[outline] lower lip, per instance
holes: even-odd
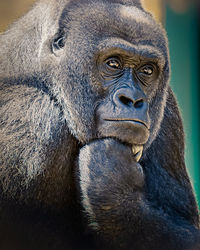
[[[128,122],[126,123],[132,123],[145,126],[147,129],[148,129],[147,125],[145,123],[135,120],[120,120],[108,119],[104,119],[105,121],[114,122],[126,122],[124,123]]]

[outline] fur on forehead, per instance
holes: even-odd
[[[135,6],[139,8],[142,8],[142,5],[140,0],[107,0],[107,2],[118,3],[128,6]]]
[[[65,7],[60,18],[60,28],[63,28],[67,30],[69,29],[68,23],[72,20],[78,21],[79,17],[83,20],[83,16],[90,20],[95,16],[95,20],[101,19],[104,14],[109,13],[111,17],[120,20],[120,18],[125,19],[133,20],[138,23],[145,23],[153,26],[157,26],[155,21],[150,13],[146,12],[141,6],[140,1],[136,1],[132,0],[133,1],[113,0],[77,0],[73,1],[70,1]],[[117,10],[115,14],[114,9]],[[93,20],[93,23],[97,22]],[[102,19],[106,19],[107,21],[106,17]],[[77,15],[78,12],[78,17]]]
[[[143,40],[144,42],[148,40],[149,44],[152,43],[152,45],[159,48],[161,47],[166,49],[167,40],[162,28],[159,24],[157,24],[150,14],[142,9],[138,8],[132,4],[132,6],[128,5],[122,4],[123,1],[117,0],[95,0],[79,0],[73,1],[66,5],[60,18],[59,24],[60,28],[59,31],[62,34],[68,34],[69,30],[73,27],[73,34],[76,30],[77,34],[80,30],[80,27],[87,32],[87,37],[91,31],[95,30],[95,37],[98,33],[98,31],[103,34],[108,34],[109,31],[111,35],[112,34],[117,35],[126,40],[132,42],[132,41],[137,42]]]
[[[105,5],[114,4],[120,4],[126,6],[133,6],[142,10],[145,11],[143,8],[140,0],[72,0],[67,3],[67,9],[70,9],[76,6],[77,7],[81,6],[82,4],[85,5],[96,4],[94,5],[101,4],[107,4]]]
[[[129,6],[135,6],[139,8],[142,8],[141,0],[91,0],[93,1],[89,0],[73,0],[69,1],[72,2],[78,4],[76,3],[86,2],[84,3],[89,2],[94,2],[99,3],[97,2],[113,3],[117,3]]]

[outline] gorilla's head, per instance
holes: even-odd
[[[166,99],[169,75],[169,63],[167,41],[163,30],[154,20],[151,15],[144,10],[137,1],[124,5],[122,1],[114,1],[108,6],[105,1],[72,1],[64,8],[59,24],[59,30],[51,40],[51,65],[52,69],[48,69],[53,79],[53,85],[63,95],[59,100],[63,107],[65,119],[72,134],[82,143],[97,137],[114,137],[127,144],[148,147],[156,136],[162,120]]]

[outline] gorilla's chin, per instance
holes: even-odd
[[[132,145],[144,145],[147,141],[149,137],[149,132],[148,128],[144,125],[140,123],[135,123],[131,121],[119,121],[115,122],[111,121],[104,121],[98,128],[98,133],[100,137],[112,137],[116,138],[121,141]]]

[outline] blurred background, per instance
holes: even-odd
[[[175,93],[183,116],[186,138],[186,143],[185,156],[187,168],[192,181],[195,192],[199,204],[200,206],[200,132],[199,128],[200,122],[200,114],[199,110],[200,98],[200,78],[199,74],[200,62],[200,0],[142,0],[145,8],[149,10],[155,17],[155,18],[165,26],[168,35],[172,69],[171,85]],[[36,0],[0,0],[0,33],[6,30],[12,22],[29,10],[35,1]]]

